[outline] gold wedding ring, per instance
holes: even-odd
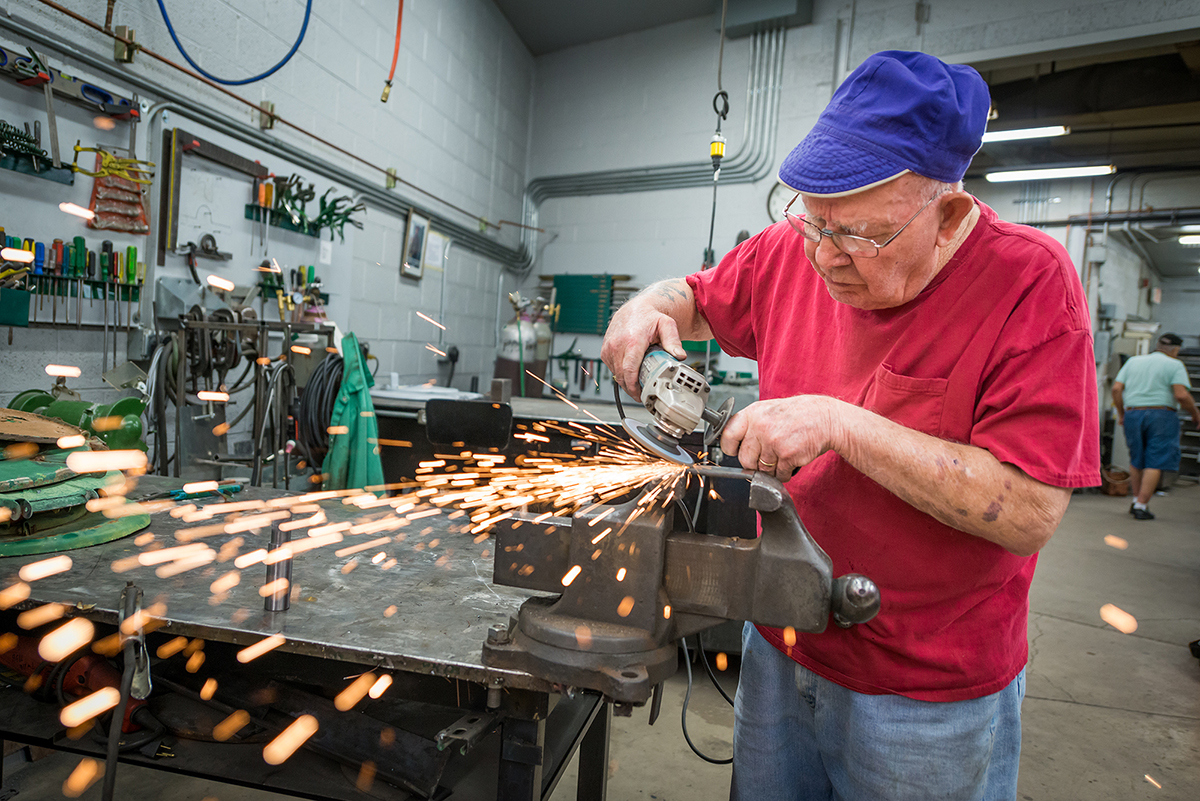
[[[776,467],[777,462],[768,463],[758,458],[758,465],[764,468],[768,469]]]

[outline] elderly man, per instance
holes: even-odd
[[[1028,590],[1039,551],[1060,524],[1073,487],[1099,484],[1098,415],[1090,320],[1076,272],[1061,245],[1039,231],[1007,223],[962,189],[961,178],[980,144],[989,110],[989,91],[977,72],[918,53],[884,52],[869,58],[841,85],[809,135],[782,163],[779,180],[798,192],[784,221],[740,244],[713,270],[653,285],[619,309],[606,336],[602,355],[622,385],[636,397],[638,364],[652,342],[683,358],[680,340],[714,337],[728,353],[758,360],[761,400],[738,413],[725,429],[721,446],[745,467],[773,473],[787,484],[801,518],[832,559],[835,573],[862,572],[878,582],[884,603],[878,616],[865,626],[799,635],[747,624],[736,708],[733,799],[1014,799],[1027,645]]]
[[[1123,425],[1130,456],[1131,485],[1135,498],[1129,512],[1138,520],[1152,520],[1155,516],[1148,509],[1149,502],[1161,478],[1162,471],[1177,471],[1181,460],[1180,435],[1181,426],[1177,413],[1177,403],[1191,416],[1196,426],[1200,428],[1200,413],[1191,395],[1191,385],[1185,365],[1177,358],[1183,341],[1174,333],[1166,333],[1158,338],[1156,352],[1144,355],[1131,357],[1120,369],[1112,387],[1112,396],[1119,423]]]

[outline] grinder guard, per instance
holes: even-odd
[[[762,536],[750,539],[672,532],[673,504],[639,505],[637,499],[621,505],[601,505],[571,518],[551,518],[531,526],[532,516],[516,516],[497,524],[493,582],[561,596],[529,598],[505,631],[493,631],[483,649],[483,662],[490,666],[524,671],[563,685],[597,690],[615,702],[641,704],[676,668],[676,641],[725,620],[743,620],[805,632],[823,632],[832,613],[839,626],[869,621],[879,610],[879,591],[868,578],[854,574],[833,579],[831,560],[806,531],[783,484],[769,475],[722,468],[698,468],[700,473],[751,478],[750,506],[761,513]],[[565,588],[561,581],[575,565],[581,568]],[[621,581],[616,578],[621,567],[627,569]]]

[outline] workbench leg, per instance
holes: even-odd
[[[577,793],[577,801],[605,801],[606,795],[609,759],[609,750],[612,716],[612,704],[605,702],[586,732],[579,746],[579,759]]]
[[[543,748],[545,733],[545,720],[526,720],[507,718],[502,725],[501,736],[501,756],[499,766],[497,796],[498,801],[537,801],[541,800]]]

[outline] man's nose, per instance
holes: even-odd
[[[835,245],[830,237],[824,235],[816,246],[814,257],[820,267],[825,268],[831,268],[845,266],[851,263],[850,257]]]

